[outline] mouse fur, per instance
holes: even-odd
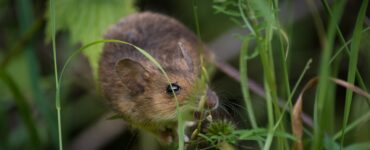
[[[105,43],[99,64],[99,78],[101,90],[111,108],[128,122],[134,126],[151,132],[158,136],[167,135],[168,129],[173,129],[169,132],[176,132],[176,103],[172,94],[165,92],[169,84],[158,68],[148,60],[132,46],[118,43]],[[199,100],[190,100],[190,97],[198,99],[201,96],[199,92],[195,90],[196,83],[199,79],[201,67],[200,60],[200,49],[208,49],[196,36],[196,35],[175,19],[164,15],[150,12],[143,12],[130,15],[126,17],[108,29],[105,35],[105,39],[112,39],[124,41],[132,44],[145,50],[157,60],[167,73],[172,83],[175,83],[180,86],[180,90],[176,95],[182,112],[191,112],[198,107]],[[216,94],[211,90],[207,88],[207,100],[213,107],[217,107],[218,99]],[[207,52],[207,62],[214,60],[213,55]],[[162,136],[165,141],[167,138]]]

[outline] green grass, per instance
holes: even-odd
[[[369,141],[359,143],[352,131],[370,120],[370,112],[368,108],[357,118],[350,117],[354,109],[353,101],[358,98],[352,94],[358,91],[357,87],[348,86],[354,84],[368,92],[368,78],[362,75],[359,66],[361,51],[364,45],[364,34],[368,34],[369,27],[364,26],[368,0],[361,1],[361,7],[357,14],[354,28],[348,36],[343,34],[339,23],[345,10],[347,0],[339,0],[329,5],[326,0],[321,1],[327,13],[327,23],[323,21],[325,18],[318,13],[313,13],[313,21],[317,28],[321,46],[319,59],[309,59],[304,68],[292,68],[291,60],[300,59],[292,57],[297,50],[292,48],[295,43],[291,36],[292,29],[283,25],[279,19],[280,3],[276,0],[215,0],[213,9],[228,16],[245,30],[249,31],[249,35],[240,35],[242,42],[238,59],[241,80],[240,85],[242,101],[245,105],[244,112],[251,128],[236,128],[233,122],[214,120],[210,120],[210,130],[205,133],[199,132],[202,124],[198,121],[198,127],[193,133],[192,142],[207,142],[211,148],[217,148],[231,149],[241,141],[254,141],[259,149],[276,149],[281,150],[292,149],[295,143],[300,140],[304,141],[304,149],[322,149],[328,147],[347,150],[365,148],[369,147]],[[14,105],[21,120],[25,127],[25,131],[16,133],[21,135],[25,133],[32,149],[40,149],[58,144],[60,150],[64,149],[65,143],[69,143],[69,133],[66,134],[62,124],[62,102],[64,94],[61,93],[64,75],[68,67],[76,56],[94,46],[106,43],[118,43],[132,46],[157,67],[170,83],[167,73],[151,55],[141,48],[124,41],[112,40],[100,40],[89,43],[74,51],[66,60],[62,68],[58,65],[56,44],[56,36],[58,21],[56,14],[58,8],[55,4],[56,0],[49,0],[49,22],[52,44],[55,93],[55,103],[56,113],[51,112],[44,85],[41,84],[42,76],[35,56],[34,47],[20,47],[26,51],[28,67],[30,71],[30,92],[24,90],[15,77],[5,70],[0,70],[0,79],[12,96]],[[318,77],[317,88],[311,97],[302,97],[303,105],[308,106],[311,101],[314,106],[314,110],[304,109],[313,114],[314,122],[313,126],[304,125],[299,128],[304,133],[302,139],[298,139],[292,132],[291,122],[300,120],[294,120],[293,103],[301,86],[307,79]],[[249,78],[256,61],[261,67],[261,78],[265,93],[264,107],[255,107],[253,93],[249,91]],[[332,83],[332,78],[338,78],[339,62],[348,58],[349,65],[347,69],[346,92],[344,110],[335,108],[337,102],[336,85]],[[29,16],[34,10],[27,0],[18,0],[20,29],[24,32],[34,19]],[[182,150],[191,145],[184,142],[185,129],[183,116],[180,110],[176,95],[174,95],[177,107],[178,134],[177,149]],[[8,117],[7,107],[0,107],[0,124],[1,138],[8,138],[14,131],[8,131],[9,127],[7,123]],[[192,0],[192,7],[196,32],[198,38],[208,33],[201,33],[198,12],[201,8],[196,0]],[[210,82],[208,71],[203,64],[203,54],[201,58],[202,69],[199,84],[204,85]],[[10,148],[10,139],[0,140],[0,148]],[[267,112],[263,118],[259,117],[258,113],[260,109]],[[34,109],[40,112],[41,119],[34,117]],[[278,107],[279,99],[284,101],[283,107]],[[313,3],[308,2],[312,10],[316,9]],[[293,83],[291,79],[295,76],[299,79]],[[343,110],[343,117],[335,113]],[[204,90],[206,86],[200,86],[199,90]],[[47,139],[48,135],[52,135],[52,140]],[[47,126],[47,130],[37,128]],[[369,107],[370,102],[367,97],[366,101]],[[307,90],[303,89],[300,95]]]
[[[50,0],[49,2],[50,16],[52,17],[50,17],[52,25],[51,32],[52,43],[53,59],[54,68],[55,86],[56,93],[55,98],[55,105],[57,113],[58,135],[58,140],[59,150],[63,150],[62,128],[61,119],[61,114],[60,95],[60,86],[58,80],[58,75],[59,77],[58,70],[56,48],[56,30],[55,7],[55,2],[54,0]]]
[[[39,83],[41,79],[40,70],[40,66],[37,62],[36,51],[34,41],[33,39],[32,42],[26,46],[26,53],[28,61],[29,75],[31,83],[32,95],[32,96],[35,101],[35,102],[43,117],[45,117],[45,121],[47,125],[47,128],[49,128],[51,132],[49,133],[51,140],[50,140],[55,146],[57,143],[56,120],[53,115],[55,114],[52,110],[48,105],[49,104],[46,99],[45,97],[45,93],[43,92],[41,87]],[[18,14],[19,18],[20,19],[18,19],[21,25],[20,27],[22,31],[23,32],[27,31],[28,26],[31,26],[34,19],[33,11],[31,2],[27,0],[18,0],[17,2],[19,7],[20,13]]]
[[[253,112],[253,108],[251,108],[250,95],[248,91],[247,76],[247,63],[245,62],[247,57],[247,48],[243,45],[254,39],[256,43],[255,48],[259,51],[264,77],[264,82],[267,99],[267,114],[268,122],[266,128],[270,131],[265,140],[264,149],[270,149],[273,139],[274,132],[290,132],[285,129],[284,123],[288,120],[284,119],[285,110],[281,110],[276,105],[279,94],[283,97],[287,98],[286,104],[291,106],[283,108],[292,108],[291,101],[299,83],[307,70],[310,60],[293,89],[290,89],[288,65],[287,61],[289,54],[289,38],[285,32],[280,28],[280,24],[277,20],[278,15],[277,10],[278,6],[277,2],[247,0],[245,1],[239,0],[238,3],[234,2],[233,5],[238,5],[239,15],[235,15],[236,8],[227,10],[227,4],[217,8],[217,10],[222,10],[225,14],[235,18],[239,17],[244,28],[252,32],[247,40],[243,41],[240,57],[240,71],[242,79],[241,83],[243,96],[245,101],[250,122],[254,129],[257,125]],[[332,122],[334,111],[332,106],[334,102],[333,92],[333,86],[329,80],[331,73],[331,68],[330,64],[336,57],[349,43],[342,42],[343,46],[332,58],[331,56],[334,49],[334,40],[337,32],[342,41],[344,41],[338,26],[346,2],[345,0],[337,2],[333,5],[333,10],[332,12],[325,0],[323,2],[330,13],[329,26],[328,24],[327,33],[321,33],[326,37],[321,37],[325,43],[323,47],[320,63],[318,89],[316,94],[316,98],[314,113],[315,124],[313,128],[314,133],[309,147],[313,149],[321,149],[323,146],[323,139],[324,133],[330,131],[333,124],[325,122]],[[366,90],[367,89],[362,78],[357,69],[356,65],[358,61],[357,57],[360,43],[361,35],[367,30],[362,30],[363,21],[367,4],[367,1],[363,1],[362,7],[360,11],[352,40],[357,41],[352,43],[351,50],[347,48],[347,52],[351,52],[350,57],[350,67],[348,70],[348,83],[354,83],[355,75],[358,77],[361,87]],[[346,125],[349,115],[352,97],[352,89],[347,89],[345,115],[343,119],[343,123],[342,132],[347,131]],[[277,47],[271,42],[276,33],[280,45],[279,57],[278,61],[274,61],[272,47]],[[277,149],[287,149],[292,146],[287,145],[287,139],[277,139]],[[277,65],[281,66],[280,74],[282,78],[276,79],[275,66]],[[317,25],[322,24],[320,16],[316,15],[315,21]],[[279,86],[283,92],[279,93],[277,88],[277,83],[278,79],[283,84]],[[338,134],[336,134],[335,138],[338,138]],[[366,120],[365,117],[360,120]],[[230,0],[226,2],[232,3]],[[323,30],[323,27],[318,28]]]
[[[342,0],[337,2],[334,6],[333,10],[333,14],[330,19],[326,38],[326,42],[323,48],[320,61],[319,76],[319,81],[317,89],[317,97],[315,105],[315,113],[314,118],[315,122],[314,127],[314,133],[312,149],[323,149],[323,142],[324,131],[330,129],[329,125],[332,121],[330,114],[334,114],[331,106],[333,102],[333,96],[328,94],[333,88],[330,87],[330,81],[328,80],[330,75],[330,69],[329,62],[330,56],[333,50],[336,27],[342,15],[344,7],[346,3],[346,0]]]
[[[36,122],[33,118],[31,114],[28,112],[31,112],[31,109],[25,97],[22,93],[19,87],[15,82],[13,78],[6,72],[4,71],[0,71],[0,78],[7,86],[12,93],[13,94],[16,105],[19,110],[20,116],[25,125],[27,129],[32,143],[32,147],[35,149],[40,149],[41,147],[41,142],[39,134],[36,128]]]
[[[241,86],[242,92],[246,107],[248,116],[251,123],[253,129],[257,129],[258,127],[254,112],[252,105],[251,98],[248,87],[247,70],[247,65],[246,61],[248,57],[248,53],[249,40],[250,40],[249,38],[245,38],[243,41],[243,44],[240,51],[241,52],[240,57],[240,74]],[[262,148],[262,142],[259,142],[259,147]]]
[[[356,23],[353,36],[353,41],[351,45],[350,61],[349,65],[347,82],[353,84],[355,80],[355,74],[356,74],[358,58],[360,46],[361,34],[368,4],[368,0],[364,0],[361,6],[362,6],[359,13]],[[344,142],[344,137],[345,128],[346,128],[350,112],[353,95],[353,94],[352,90],[347,90],[346,95],[345,109],[343,119],[342,133],[341,140],[341,149],[343,148]]]

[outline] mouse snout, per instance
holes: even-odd
[[[219,101],[218,98],[217,94],[213,91],[208,89],[207,91],[207,95],[206,95],[207,97],[205,105],[205,108],[211,110],[216,109],[218,106]]]

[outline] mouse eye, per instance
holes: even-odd
[[[172,96],[172,89],[177,95],[181,88],[177,83],[171,83],[171,84],[167,86],[166,90],[167,94],[171,94]]]

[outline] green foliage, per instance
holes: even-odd
[[[56,120],[54,116],[55,115],[51,108],[48,104],[49,104],[45,98],[45,94],[42,89],[39,83],[41,78],[40,68],[40,64],[37,63],[37,52],[34,44],[32,43],[25,48],[27,56],[28,62],[28,73],[30,78],[31,84],[32,98],[46,121],[47,127],[50,131],[50,135],[51,135],[49,139],[52,141],[53,145],[56,145],[56,136],[57,138],[56,129]],[[33,9],[33,5],[30,0],[17,0],[18,5],[19,9],[18,19],[20,24],[20,28],[21,32],[25,32],[28,30],[28,26],[31,26],[34,19]]]
[[[350,62],[348,72],[348,77],[347,81],[352,84],[353,84],[355,80],[355,76],[357,68],[358,57],[359,53],[362,31],[364,20],[366,15],[366,11],[368,4],[368,0],[364,0],[357,19],[356,24],[354,31],[353,38],[354,41],[352,42],[351,47]],[[344,136],[345,128],[346,128],[349,117],[350,110],[352,101],[352,97],[353,93],[352,90],[347,90],[346,97],[345,109],[344,113],[345,113],[343,121],[342,135],[341,140],[341,148],[343,147],[344,141]]]
[[[239,61],[242,91],[246,106],[249,119],[253,129],[251,130],[256,130],[257,125],[255,120],[248,90],[247,69],[248,54],[247,52],[248,46],[245,46],[251,41],[255,42],[255,48],[258,52],[262,66],[264,78],[263,78],[266,97],[268,125],[266,130],[267,137],[262,138],[264,143],[263,149],[270,149],[275,135],[280,134],[289,135],[285,128],[284,121],[285,123],[284,115],[287,108],[288,112],[292,107],[291,101],[295,92],[305,73],[311,60],[307,64],[299,78],[292,91],[290,88],[287,59],[290,45],[289,36],[280,26],[278,18],[279,3],[275,0],[271,1],[265,0],[214,0],[214,7],[216,13],[222,13],[230,17],[230,19],[242,27],[250,31],[250,35],[240,35],[240,37],[250,37],[248,38],[241,38],[243,42]],[[331,131],[334,112],[333,106],[334,100],[333,94],[335,88],[327,81],[334,71],[334,67],[330,66],[329,59],[335,49],[334,44],[334,40],[336,37],[336,31],[342,42],[345,41],[338,26],[338,23],[342,15],[346,0],[338,1],[333,4],[333,12],[325,0],[322,2],[330,14],[328,29],[325,39],[321,56],[319,73],[320,79],[315,102],[315,118],[314,133],[311,145],[313,149],[340,147],[335,141],[339,137],[339,133],[336,134],[334,139],[328,140],[323,141],[324,134]],[[349,82],[354,83],[355,79],[355,75],[363,89],[367,89],[362,78],[357,69],[358,56],[360,44],[361,34],[367,30],[362,30],[367,1],[363,1],[361,10],[358,16],[353,38],[356,42],[352,42],[351,52],[348,50],[347,43],[343,42],[344,46],[340,49],[346,49],[350,59]],[[350,90],[347,99],[346,115],[343,119],[345,123],[342,129],[343,135],[359,123],[367,118],[365,115],[350,125],[351,128],[345,126],[348,119],[352,96]],[[282,138],[277,137],[277,149],[287,149],[290,147],[287,142],[286,137]],[[278,95],[288,100],[282,110],[277,106]],[[273,49],[280,46],[279,56],[274,54]],[[280,45],[276,45],[273,41],[276,37]],[[342,50],[339,50],[330,61],[331,62]],[[282,71],[276,71],[276,66],[281,67]],[[281,87],[283,94],[278,92],[279,87]],[[278,81],[283,83],[278,87]],[[319,21],[322,18],[314,18]],[[261,143],[259,145],[262,150]]]
[[[236,127],[232,122],[225,120],[218,120],[211,122],[208,126],[205,133],[204,134],[200,133],[199,136],[200,137],[208,142],[212,147],[216,147],[220,149],[222,149],[221,147],[225,144],[234,145],[238,143],[239,141],[243,141],[247,140],[250,141],[265,142],[266,137],[268,136],[269,132],[268,130],[264,128],[244,129],[236,129]],[[287,138],[285,139],[295,140],[294,136],[290,134],[282,132],[275,132],[273,136],[278,137]]]
[[[236,135],[234,134],[236,127],[231,122],[224,120],[220,121],[217,121],[213,122],[208,126],[207,131],[207,136],[211,139],[215,139],[220,141],[224,141],[232,143],[236,143]]]
[[[133,3],[133,0],[55,0],[55,16],[56,22],[55,31],[68,31],[70,34],[70,42],[73,44],[80,44],[84,45],[91,42],[102,39],[104,33],[109,26],[117,22],[122,18],[127,15],[135,11]],[[103,45],[96,45],[98,46],[91,47],[88,51],[84,51],[83,54],[87,56],[92,67],[94,76],[97,77],[97,69],[101,51]],[[48,42],[51,38],[51,31],[52,25],[49,12],[48,16],[48,22],[46,30]],[[47,11],[50,12],[50,9]]]
[[[344,116],[340,119],[342,109],[335,109],[336,99],[342,99],[335,95],[336,89],[326,78],[338,76],[339,63],[342,57],[349,62],[347,73],[349,83],[357,84],[366,91],[369,79],[366,75],[363,80],[359,72],[370,73],[368,68],[362,69],[363,61],[370,65],[370,60],[360,60],[370,56],[368,35],[370,27],[364,25],[368,0],[354,2],[362,7],[356,16],[350,16],[353,20],[357,18],[353,31],[345,31],[350,35],[343,35],[341,29],[338,24],[345,9],[346,0],[335,1],[330,4],[325,0],[321,1],[327,15],[313,14],[314,21],[323,21],[316,24],[320,30],[318,35],[322,45],[319,56],[313,56],[312,65],[318,73],[307,73],[310,77],[320,74],[320,81],[317,93],[307,96],[305,102],[305,111],[312,111],[309,106],[314,105],[314,126],[310,125],[302,127],[305,132],[301,139],[291,135],[290,131],[293,127],[288,124],[293,117],[288,117],[292,107],[292,103],[300,88],[300,83],[306,80],[306,73],[312,60],[307,61],[306,68],[287,68],[294,63],[289,63],[289,58],[294,60],[305,58],[301,56],[294,58],[289,55],[289,51],[302,54],[301,48],[309,46],[320,47],[313,44],[305,34],[312,35],[301,29],[293,31],[304,41],[309,40],[303,46],[292,37],[293,28],[281,25],[279,19],[279,13],[289,5],[279,7],[280,2],[276,0],[213,0],[213,8],[217,14],[225,14],[229,19],[250,33],[246,35],[237,34],[242,42],[239,60],[242,93],[238,93],[239,86],[232,87],[233,95],[242,94],[245,105],[245,118],[240,118],[249,121],[251,129],[244,128],[238,129],[233,123],[224,120],[218,121],[207,118],[210,122],[205,131],[201,129],[201,122],[194,132],[196,136],[192,137],[189,146],[195,143],[200,145],[204,143],[211,146],[205,149],[216,148],[226,150],[233,150],[234,144],[246,148],[238,142],[245,141],[251,141],[258,143],[259,149],[292,149],[294,143],[302,139],[305,149],[328,149],[361,150],[370,148],[367,134],[370,115],[370,100],[352,96],[351,89],[347,91]],[[16,0],[13,8],[8,6],[13,1],[5,0],[0,2],[0,17],[6,16],[9,10],[15,9],[17,16],[14,20],[4,22],[4,33],[0,42],[5,45],[0,47],[0,59],[6,58],[1,62],[5,69],[0,71],[0,93],[2,97],[0,103],[0,149],[27,148],[41,149],[47,147],[55,149],[55,142],[50,138],[51,126],[56,128],[57,122],[59,131],[59,149],[64,149],[62,139],[73,144],[75,137],[71,137],[71,130],[75,131],[76,122],[87,126],[94,125],[81,123],[80,117],[60,120],[76,112],[68,111],[71,107],[84,112],[78,115],[87,118],[93,118],[100,117],[84,110],[90,108],[85,105],[79,108],[81,99],[77,98],[69,101],[63,96],[74,96],[75,88],[65,87],[61,88],[67,65],[71,63],[72,58],[82,52],[89,59],[95,78],[100,54],[103,43],[111,42],[131,45],[153,62],[162,72],[166,76],[165,72],[158,63],[141,49],[123,41],[109,40],[101,40],[105,31],[109,26],[130,13],[134,12],[134,0],[50,0],[50,8],[46,11],[47,23],[46,30],[48,42],[53,41],[54,66],[45,65],[43,60],[39,61],[35,46],[30,49],[29,45],[35,45],[41,40],[37,38],[39,31],[30,26],[34,19],[31,14],[36,14],[37,22],[43,22],[44,18],[37,15],[45,10],[32,10],[44,5],[42,1]],[[70,44],[84,46],[68,57],[61,71],[58,67],[57,58],[55,35],[56,31],[63,31],[70,34],[66,38]],[[209,18],[203,20],[204,7],[198,9],[197,0],[193,0],[193,9],[197,35],[201,37],[200,24],[212,32],[221,32],[225,31],[219,24],[215,28],[213,22],[225,23],[224,21]],[[201,112],[211,116],[211,113],[202,110],[206,98],[204,94],[210,81],[209,76],[201,56],[202,72],[195,85],[193,98],[198,98],[202,94],[199,106]],[[266,108],[256,107],[257,103],[253,103],[255,97],[250,91],[248,83],[248,74],[254,77],[263,71],[257,81],[263,81]],[[47,110],[50,106],[51,101],[45,101],[55,96],[50,90],[50,67],[55,69],[56,102],[57,116]],[[181,110],[177,110],[179,126],[178,131],[178,142],[180,150],[184,149],[186,144],[184,140],[184,121],[185,117],[181,115]],[[26,32],[25,40],[21,37],[18,42],[18,34],[29,30],[33,32]],[[144,147],[153,148],[144,138],[143,143]],[[10,46],[14,45],[18,49],[16,53],[11,49],[7,51]],[[76,133],[83,133],[85,128],[78,127]],[[122,116],[115,115],[108,119],[122,119]],[[212,25],[212,29],[202,23],[210,21]],[[58,54],[64,55],[66,50],[60,48]],[[291,45],[300,45],[300,47],[289,50]],[[185,14],[182,9],[174,11],[173,15],[179,12]],[[201,33],[205,37],[209,36],[208,32]],[[265,118],[260,118],[261,114],[266,114]],[[181,2],[181,4],[189,4],[192,2]],[[277,105],[279,98],[282,105]],[[321,20],[326,16],[327,22]],[[316,57],[322,58],[319,63]],[[250,70],[256,68],[256,63],[259,70]],[[237,123],[241,128],[245,125]],[[303,60],[297,60],[304,65]],[[96,108],[89,110],[97,112]],[[220,96],[221,101],[226,100]],[[309,96],[315,97],[308,100]],[[177,7],[186,8],[182,5]],[[303,69],[301,73],[297,72]]]
[[[273,128],[275,119],[279,117],[281,113],[277,105],[277,99],[278,101],[277,92],[276,79],[275,75],[274,62],[272,55],[271,43],[274,32],[274,28],[278,28],[280,32],[282,30],[277,27],[278,24],[275,19],[275,10],[276,4],[270,1],[250,0],[227,0],[223,1],[215,1],[214,7],[216,11],[223,13],[232,17],[232,20],[243,27],[251,31],[252,40],[256,39],[256,48],[260,56],[263,67],[265,86],[266,91],[268,91],[267,95],[267,104],[269,127],[268,139],[263,148],[268,150],[272,142],[272,138],[275,132]],[[257,128],[257,125],[251,104],[247,86],[248,86],[246,78],[247,74],[247,65],[245,61],[248,56],[247,53],[248,46],[245,46],[248,41],[243,39],[243,44],[241,52],[240,61],[241,76],[242,82],[241,84],[244,98],[246,105],[249,118],[253,128]],[[279,130],[284,131],[284,124],[278,123]],[[285,144],[285,140],[279,140],[279,145]],[[262,148],[262,143],[259,143],[260,148]]]
[[[343,148],[344,147],[341,147],[340,143],[334,142],[336,141],[332,138],[327,136],[325,136],[324,141],[324,148],[327,150],[343,150],[341,149],[346,150],[366,150],[370,148],[370,142],[358,143],[352,144]]]
[[[32,115],[28,112],[31,112],[31,108],[27,102],[25,97],[22,93],[18,86],[10,75],[3,71],[0,71],[0,79],[7,85],[9,89],[12,93],[14,97],[14,99],[16,103],[17,108],[19,109],[20,115],[29,133],[30,138],[32,142],[32,145],[34,149],[40,149],[41,147],[41,143],[39,134],[36,128],[36,122],[32,117]]]
[[[247,70],[247,63],[246,61],[248,57],[248,53],[247,55],[249,43],[250,38],[245,38],[243,41],[240,52],[240,56],[239,60],[240,66],[239,70],[240,70],[241,83],[241,87],[243,96],[247,110],[247,113],[252,126],[254,129],[258,128],[258,126],[255,118],[254,111],[252,105],[251,99],[248,87]],[[259,141],[259,146],[262,147],[262,143],[260,142]]]

